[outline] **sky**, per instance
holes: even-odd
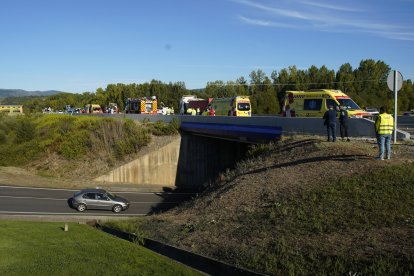
[[[371,59],[384,61],[391,69],[400,71],[404,79],[414,80],[414,0],[350,0],[346,1],[328,0],[35,0],[0,0],[0,89],[21,89],[33,91],[57,90],[74,93],[93,92],[114,83],[145,83],[154,79],[165,83],[184,82],[188,89],[205,88],[208,82],[221,81],[235,81],[241,77],[250,80],[249,73],[261,69],[269,77],[272,72],[293,66],[305,70],[314,65],[318,67],[325,65],[328,69],[337,71],[342,64],[349,63],[356,70],[362,60]]]

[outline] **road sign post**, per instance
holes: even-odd
[[[401,74],[401,73],[396,70],[392,70],[389,74],[387,78],[387,82],[388,88],[392,91],[394,91],[394,139],[394,143],[396,143],[397,139],[397,92],[402,88],[403,78]]]

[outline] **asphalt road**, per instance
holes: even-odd
[[[397,121],[397,128],[401,130],[410,133],[411,137],[411,139],[414,139],[414,116],[398,116]]]
[[[130,200],[131,204],[129,209],[120,213],[116,214],[111,211],[99,210],[87,210],[81,213],[70,207],[67,200],[78,190],[40,188],[4,186],[0,186],[0,216],[22,216],[29,217],[50,216],[58,218],[62,216],[78,218],[86,217],[99,219],[103,217],[124,217],[141,216],[169,209],[190,198],[195,195],[191,193],[157,192],[119,192],[111,190],[112,192]]]

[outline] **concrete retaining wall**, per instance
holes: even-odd
[[[182,133],[182,135],[167,145],[113,170],[106,174],[96,178],[95,181],[109,183],[132,183],[142,185],[160,185],[185,189],[200,189],[205,184],[213,180],[222,172],[233,168],[237,161],[243,158],[247,150],[247,144],[230,141],[211,138]]]
[[[179,137],[165,146],[143,156],[135,160],[115,169],[108,173],[93,180],[100,182],[129,183],[135,183],[143,185],[157,185],[174,186],[176,181],[176,176],[180,150],[181,137]]]

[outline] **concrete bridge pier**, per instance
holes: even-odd
[[[182,131],[181,136],[179,136],[166,145],[148,153],[101,176],[94,179],[96,182],[107,183],[125,183],[150,186],[157,186],[174,187],[184,189],[202,189],[204,184],[214,180],[220,173],[235,167],[236,162],[244,157],[247,151],[248,145],[243,143],[193,135]]]
[[[244,143],[201,136],[193,135],[186,133],[181,133],[181,139],[180,150],[178,162],[175,186],[178,188],[191,189],[198,189],[203,188],[203,185],[217,178],[220,173],[233,168],[237,162],[245,157],[248,149],[248,144]]]

